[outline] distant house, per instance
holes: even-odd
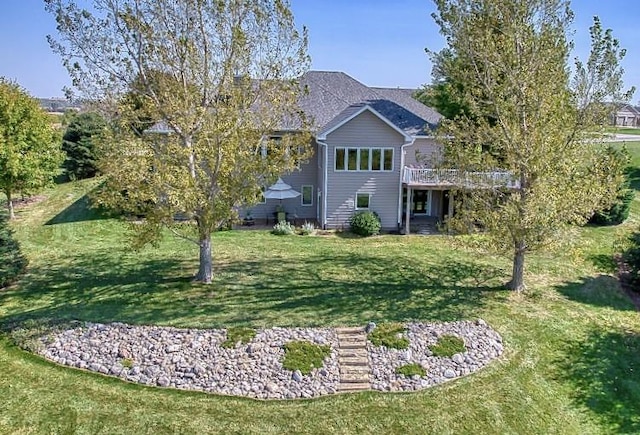
[[[76,111],[81,109],[81,103],[77,101],[70,101],[65,98],[60,97],[56,98],[38,98],[41,107],[46,111],[52,113],[62,113],[68,110],[76,110]]]
[[[282,179],[300,193],[300,197],[281,201],[290,219],[316,221],[323,228],[347,228],[350,217],[357,211],[370,210],[378,213],[384,229],[409,231],[411,221],[423,219],[442,220],[453,213],[452,189],[464,185],[508,185],[511,181],[509,175],[503,172],[475,174],[460,174],[456,169],[435,169],[442,157],[442,147],[434,140],[433,131],[442,118],[440,114],[413,98],[414,89],[369,87],[341,72],[309,71],[300,80],[309,91],[301,101],[301,108],[316,122],[313,128],[314,154],[310,161],[294,171],[283,175]],[[268,200],[251,208],[252,217],[272,220],[278,201]]]
[[[613,117],[613,122],[615,126],[628,127],[640,127],[640,106],[635,106],[628,104],[623,104],[618,107]]]

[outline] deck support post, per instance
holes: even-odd
[[[413,189],[408,186],[407,187],[407,194],[405,224],[405,233],[406,235],[410,234],[410,215],[412,200]]]
[[[450,189],[449,194],[448,213],[448,217],[451,218],[453,217],[454,207],[454,191]]]

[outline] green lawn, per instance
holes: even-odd
[[[390,433],[640,433],[640,318],[610,273],[616,242],[640,222],[640,208],[636,199],[630,222],[618,227],[579,229],[572,245],[561,252],[528,257],[529,292],[522,296],[503,291],[499,285],[508,279],[509,259],[488,257],[459,246],[458,240],[446,237],[386,236],[364,239],[336,236],[280,237],[261,231],[232,231],[214,235],[215,281],[211,286],[191,285],[190,278],[197,268],[195,246],[168,236],[160,247],[134,252],[127,249],[126,226],[87,210],[86,194],[96,183],[91,181],[65,184],[46,192],[44,201],[19,210],[15,230],[31,263],[27,274],[16,286],[0,293],[0,323],[6,326],[29,320],[72,319],[203,327],[356,325],[371,321],[440,321],[483,318],[503,335],[507,350],[502,358],[477,374],[415,394],[358,393],[305,401],[267,402],[145,387],[52,364],[12,346],[6,335],[0,337],[0,433]],[[640,144],[627,144],[639,165]]]
[[[640,128],[628,127],[612,127],[614,126],[605,128],[605,131],[609,133],[622,134],[626,134],[639,135],[640,133]]]

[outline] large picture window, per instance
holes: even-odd
[[[394,148],[373,148],[375,147],[357,148],[335,147],[335,163],[334,167],[336,171],[393,171],[393,164]]]

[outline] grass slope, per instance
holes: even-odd
[[[507,350],[501,359],[478,374],[415,394],[359,393],[308,401],[266,402],[144,387],[52,364],[19,349],[0,336],[0,433],[541,433],[640,433],[640,318],[610,273],[617,240],[637,226],[640,209],[635,201],[630,222],[617,227],[579,229],[575,246],[561,253],[530,256],[526,267],[530,291],[522,297],[500,289],[508,277],[509,262],[458,247],[454,240],[445,237],[389,236],[361,239],[334,236],[279,237],[260,231],[227,231],[214,235],[215,282],[210,286],[192,285],[189,279],[198,266],[196,246],[168,237],[161,246],[136,253],[127,249],[125,225],[86,209],[86,194],[96,183],[87,181],[62,185],[45,193],[47,200],[21,209],[14,228],[30,261],[28,272],[17,285],[0,293],[0,323],[5,324],[31,319],[72,319],[170,325],[189,327],[347,325],[411,320],[438,321],[484,318],[503,335]],[[627,144],[639,168],[640,144]]]

